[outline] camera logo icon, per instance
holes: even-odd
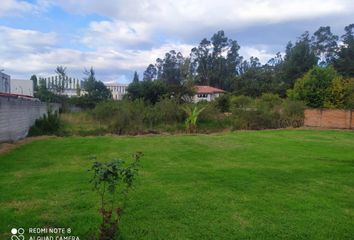
[[[21,228],[15,229],[17,228],[13,228],[12,227],[11,232],[12,235],[10,239],[13,240],[25,240],[24,233],[25,232],[23,228]]]

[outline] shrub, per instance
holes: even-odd
[[[314,108],[320,108],[324,107],[329,108],[342,108],[344,100],[344,81],[343,77],[339,75],[331,66],[323,68],[316,66],[305,74],[303,77],[297,80],[294,86],[294,89],[288,91],[288,95],[291,99],[303,101],[308,106]]]
[[[272,94],[264,94],[259,98],[254,100],[248,97],[242,96],[233,98],[232,103],[232,107],[233,129],[251,129],[256,130],[290,127],[299,127],[303,125],[304,111],[304,105],[302,102],[289,100],[283,100],[276,95]]]
[[[139,152],[133,155],[134,161],[127,165],[124,160],[116,159],[104,163],[96,161],[96,157],[92,157],[95,161],[90,169],[93,173],[93,175],[90,182],[92,183],[94,191],[96,191],[100,197],[100,214],[102,218],[102,222],[100,226],[98,240],[112,240],[120,237],[119,226],[119,221],[123,212],[123,208],[126,202],[127,196],[132,187],[138,173],[139,161],[143,153]]]
[[[231,111],[235,111],[239,109],[242,109],[251,108],[254,103],[253,99],[251,97],[240,95],[242,96],[236,96],[232,97],[230,102]]]
[[[215,99],[215,101],[213,102],[216,108],[221,112],[229,112],[230,110],[231,100],[229,95],[228,94],[224,94]]]
[[[111,132],[117,134],[136,134],[154,131],[157,128],[161,125],[174,125],[183,121],[184,116],[183,112],[180,108],[180,106],[174,99],[163,99],[154,105],[147,103],[140,99],[132,101],[128,99],[120,101],[111,101],[98,104],[92,112],[92,114],[96,120],[102,121],[108,125]]]
[[[180,122],[184,121],[183,120],[184,115],[182,110],[180,109],[180,105],[174,99],[170,99],[166,98],[167,99],[163,99],[155,104],[156,105],[151,105],[147,106],[145,118],[145,123],[146,123],[148,127],[152,128],[162,124],[174,124]]]
[[[36,120],[33,126],[29,129],[28,136],[52,135],[60,135],[61,123],[59,115],[57,111],[53,112],[49,109],[46,115],[45,113],[41,118]]]
[[[300,127],[303,125],[304,119],[304,115],[305,105],[303,102],[290,100],[291,99],[287,99],[283,101],[282,105],[281,118],[279,121],[278,127]]]
[[[140,100],[132,101],[126,100],[121,101],[112,101],[104,102],[97,104],[96,108],[92,112],[92,114],[96,120],[101,121],[107,124],[111,132],[117,134],[131,134],[138,133],[144,129],[144,117],[146,109],[144,102]]]

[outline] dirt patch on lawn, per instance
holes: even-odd
[[[44,139],[55,138],[52,136],[39,136],[37,137],[30,137],[17,141],[13,143],[1,143],[0,146],[0,155],[3,154],[4,154],[18,147],[19,146],[35,141]]]

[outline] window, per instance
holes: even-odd
[[[198,94],[197,97],[200,98],[207,98],[207,94]]]

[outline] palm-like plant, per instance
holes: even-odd
[[[198,118],[200,114],[205,108],[206,107],[199,108],[196,105],[193,109],[191,106],[184,106],[183,105],[182,110],[186,112],[187,116],[185,123],[186,125],[187,132],[192,133],[196,131],[197,124]]]

